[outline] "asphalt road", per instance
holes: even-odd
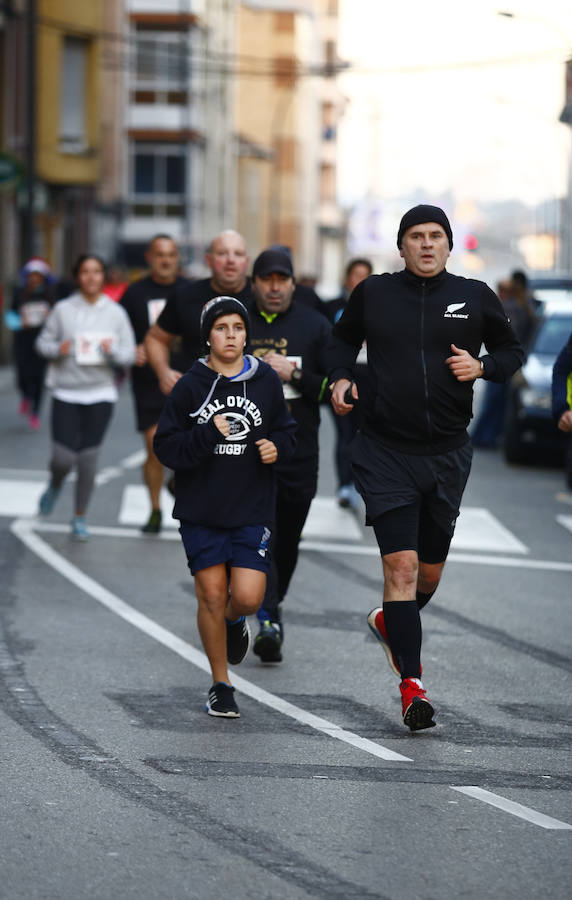
[[[425,898],[569,898],[567,863],[572,845],[570,742],[571,722],[572,496],[565,490],[563,473],[555,469],[507,467],[496,453],[477,453],[464,503],[465,528],[451,554],[440,590],[424,613],[424,682],[436,710],[437,728],[411,735],[401,724],[398,684],[365,624],[367,613],[381,598],[380,564],[370,533],[350,514],[340,518],[333,502],[308,530],[285,610],[286,637],[284,663],[266,668],[251,654],[236,671],[240,720],[214,720],[202,711],[209,680],[196,629],[194,592],[176,530],[166,528],[161,538],[143,537],[125,519],[126,489],[140,485],[137,437],[128,392],[123,392],[101,459],[102,476],[89,513],[94,535],[85,546],[70,541],[71,487],[67,487],[47,525],[30,517],[29,496],[43,484],[49,449],[48,428],[31,435],[16,412],[16,398],[5,372],[0,384],[0,544],[3,588],[0,601],[1,859],[0,896],[7,900],[205,898]],[[333,497],[331,421],[324,415],[320,498]]]

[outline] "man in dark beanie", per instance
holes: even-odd
[[[276,513],[272,547],[272,562],[265,597],[258,614],[260,630],[254,641],[253,652],[264,662],[276,663],[282,661],[284,632],[281,608],[297,563],[299,541],[317,486],[319,453],[318,440],[320,417],[319,406],[328,396],[325,358],[324,354],[330,335],[330,326],[325,316],[295,300],[295,280],[291,255],[275,245],[259,254],[253,265],[252,280],[253,306],[250,312],[251,325],[250,340],[253,355],[266,361],[279,376],[288,406],[297,425],[295,454],[288,462],[276,464]]]
[[[406,268],[398,273],[369,276],[354,289],[328,347],[328,367],[335,413],[346,416],[359,399],[353,376],[354,361],[364,339],[367,343],[371,397],[362,413],[363,427],[354,440],[351,451],[354,480],[366,506],[366,524],[372,525],[381,552],[384,578],[383,603],[368,614],[368,625],[386,654],[391,669],[399,678],[404,723],[413,731],[434,726],[434,712],[421,680],[421,610],[436,590],[442,574],[471,465],[472,449],[466,429],[472,414],[473,385],[477,377],[502,383],[520,367],[524,355],[497,296],[485,283],[449,274],[445,266],[453,245],[452,229],[444,211],[436,206],[420,205],[404,213],[396,240]],[[478,357],[483,342],[487,353]]]

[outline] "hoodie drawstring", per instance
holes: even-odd
[[[216,378],[212,384],[209,392],[206,398],[196,412],[189,413],[189,417],[198,417],[206,406],[207,406],[216,388],[218,382],[222,376],[219,372]]]

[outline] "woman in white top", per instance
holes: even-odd
[[[77,470],[75,494],[75,513],[72,523],[72,537],[85,542],[89,536],[84,515],[93,489],[98,454],[117,398],[114,367],[133,364],[135,354],[135,340],[129,320],[124,310],[102,293],[106,273],[102,260],[92,254],[81,255],[72,270],[79,290],[55,305],[37,340],[35,349],[49,360],[48,383],[52,390],[52,437],[51,480],[40,500],[39,513],[47,516],[52,510],[66,476],[74,466]]]

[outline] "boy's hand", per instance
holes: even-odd
[[[278,455],[277,449],[274,443],[267,439],[261,439],[256,441],[256,445],[258,448],[260,458],[263,464],[271,464],[276,462]]]
[[[230,435],[230,424],[224,416],[219,414],[215,415],[213,420],[215,425],[221,434],[226,437]]]

